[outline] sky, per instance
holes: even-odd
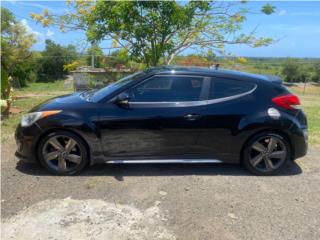
[[[264,4],[269,3],[276,7],[276,12],[269,16],[261,14],[249,14],[246,21],[243,25],[242,32],[248,33],[257,27],[257,36],[270,37],[277,41],[268,47],[253,48],[241,45],[226,46],[226,51],[236,56],[257,57],[299,57],[320,58],[320,1],[249,1],[245,6],[254,12],[259,12],[261,8]],[[16,17],[20,21],[25,25],[29,32],[34,32],[37,36],[37,42],[32,48],[36,50],[43,50],[45,45],[44,43],[45,39],[50,39],[62,45],[73,44],[77,46],[79,51],[83,51],[88,46],[85,33],[81,31],[77,31],[61,33],[59,29],[54,27],[44,28],[39,24],[36,24],[30,17],[29,13],[40,13],[46,8],[57,15],[69,10],[65,1],[20,1],[6,0],[1,2],[2,6],[8,8]],[[102,42],[100,47],[108,47],[110,42]],[[194,51],[189,49],[182,54],[188,54]]]

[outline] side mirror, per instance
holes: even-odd
[[[118,106],[126,108],[129,108],[129,94],[124,92],[122,93],[121,93],[117,96],[116,101],[115,101]]]

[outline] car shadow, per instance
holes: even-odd
[[[114,176],[117,180],[122,181],[124,176],[172,176],[195,175],[203,175],[210,176],[208,175],[245,176],[253,176],[242,165],[230,164],[212,164],[208,163],[198,164],[147,164],[100,164],[89,167],[76,176],[80,177],[83,176]],[[17,163],[16,169],[24,174],[42,176],[51,176],[51,174],[44,169],[40,164],[28,164],[21,161]],[[301,174],[302,170],[298,164],[294,162],[290,162],[281,172],[275,176],[288,176]]]

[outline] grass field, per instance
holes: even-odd
[[[16,127],[20,120],[22,115],[28,112],[32,108],[37,105],[51,98],[61,95],[67,94],[73,92],[72,86],[65,86],[63,81],[58,81],[51,83],[33,83],[28,87],[14,91],[14,96],[18,98],[13,102],[13,107],[22,111],[16,114],[10,115],[10,118],[4,119],[1,123],[1,142],[5,142],[8,138],[12,137]],[[308,85],[306,89],[305,93],[303,93],[303,87],[297,86],[288,88],[293,92],[298,95],[302,103],[302,107],[308,118],[309,127],[310,145],[320,145],[320,86]]]
[[[2,143],[8,140],[9,137],[11,137],[20,121],[22,115],[26,113],[34,107],[47,100],[54,97],[67,94],[72,92],[73,90],[72,86],[64,86],[64,81],[57,81],[50,83],[31,83],[28,87],[20,89],[14,89],[14,98],[16,98],[13,103],[12,108],[22,111],[16,114],[11,114],[10,117],[1,121],[1,141]]]
[[[306,87],[306,91],[307,92],[303,93],[303,87],[293,87],[289,88],[292,92],[299,96],[299,97],[301,101],[303,111],[306,113],[308,120],[309,138],[311,146],[312,145],[320,145],[320,86],[315,86],[309,85]]]

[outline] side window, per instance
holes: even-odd
[[[251,83],[246,81],[241,81],[229,79],[228,79],[217,78],[212,80],[211,86],[209,94],[209,99],[215,99],[233,96],[251,91],[256,85],[255,83]]]
[[[192,101],[199,101],[203,83],[203,77],[181,76],[155,76],[150,79],[135,87],[130,90],[130,102],[169,102]]]

